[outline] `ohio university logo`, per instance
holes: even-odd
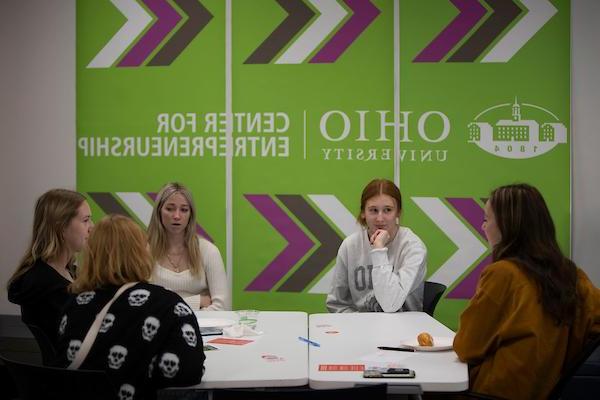
[[[553,149],[556,145],[567,143],[567,130],[564,124],[559,121],[558,117],[549,110],[533,104],[520,103],[516,97],[513,104],[507,103],[493,106],[483,111],[475,117],[473,121],[468,124],[468,142],[477,144],[480,148],[491,154],[504,158],[519,159],[532,158],[543,154]]]

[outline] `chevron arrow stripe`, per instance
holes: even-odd
[[[558,11],[548,0],[519,0],[529,11],[492,49],[482,60],[482,62],[506,62],[512,58]]]
[[[126,216],[132,219],[136,217],[143,224],[145,229],[149,225],[153,208],[153,206],[140,192],[118,192],[114,194],[109,192],[87,192],[92,199],[102,210],[106,214],[118,214]],[[196,222],[196,233],[209,241],[214,243],[214,241],[201,225]],[[131,211],[131,213],[121,205],[117,198],[123,202]],[[156,199],[156,193],[148,193],[151,199]]]
[[[493,9],[493,13],[477,30],[449,59],[450,62],[471,62],[478,58],[489,45],[523,12],[513,0],[485,0],[488,5]]]
[[[444,30],[420,52],[413,61],[416,62],[437,62],[443,59],[449,51],[460,42],[462,38],[468,34],[471,30],[485,15],[487,11],[477,0],[450,0],[453,4],[460,12]]]
[[[106,192],[88,192],[89,195],[96,204],[103,210],[105,214],[118,214],[126,216],[131,218],[131,216],[127,210],[121,206],[121,204],[113,197],[112,193]]]
[[[181,17],[166,0],[142,0],[156,16],[157,20],[130,50],[119,63],[118,66],[123,67],[132,67],[141,65],[152,52],[165,38],[175,27],[181,19]]]
[[[153,209],[153,205],[149,203],[147,199],[139,192],[117,192],[116,195],[138,218],[146,228],[148,227],[150,222]]]
[[[154,66],[159,66],[170,65],[183,51],[205,26],[209,23],[213,16],[203,5],[196,0],[174,0],[177,5],[190,17],[184,24],[150,61],[147,65]]]
[[[310,238],[306,235],[268,195],[243,195],[263,216],[288,242],[286,248],[275,257],[267,266],[245,289],[248,291],[270,291],[280,279],[298,263],[303,256],[312,248],[314,244]]]
[[[458,248],[456,252],[432,275],[430,276],[429,280],[449,286],[454,282],[488,250],[482,243],[454,214],[439,198],[419,197],[413,197],[412,199],[417,205],[450,239]]]
[[[263,64],[270,63],[271,61],[315,15],[311,8],[307,6],[300,0],[277,0],[280,6],[288,12],[288,16],[246,60],[244,64]]]
[[[357,223],[356,218],[334,195],[308,195],[309,199],[328,217],[345,236],[348,236],[360,229],[360,225]],[[333,280],[334,268],[330,268],[325,275],[320,278],[318,282],[311,287],[308,293],[319,294],[328,294]]]
[[[370,0],[344,0],[347,6],[353,11],[353,15],[321,49],[311,60],[310,63],[331,63],[336,61],[341,55],[362,33],[373,21],[380,13],[380,10],[373,5]]]
[[[335,258],[342,239],[307,202],[301,195],[277,195],[277,197],[310,231],[313,235],[321,244],[296,270],[277,290],[283,292],[301,292],[310,284],[317,275],[327,268],[331,261]]]
[[[312,5],[318,10],[321,15],[311,24],[276,61],[277,64],[295,64],[302,63],[325,39],[343,20],[347,14],[346,10],[335,1],[329,0],[309,0]]]
[[[152,22],[152,17],[134,0],[110,0],[113,4],[127,19],[127,21],[102,49],[97,54],[87,66],[89,68],[107,68],[113,65],[119,57],[144,30]]]
[[[447,198],[447,200],[452,206],[475,230],[480,236],[481,240],[486,241],[485,234],[482,228],[484,217],[484,211],[474,199],[468,198]],[[492,257],[490,253],[461,281],[446,295],[446,298],[463,299],[469,299],[473,296],[481,273],[483,269],[492,262]]]

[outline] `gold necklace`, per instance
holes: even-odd
[[[170,253],[166,253],[167,260],[168,260],[172,268],[175,272],[180,272],[180,268],[181,262],[183,258],[183,253],[180,254],[178,260],[178,262],[176,263],[172,260],[169,254]]]

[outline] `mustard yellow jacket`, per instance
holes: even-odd
[[[578,354],[589,337],[600,333],[600,290],[593,285],[585,273],[579,269],[577,289],[581,302],[572,326],[556,325],[550,316],[542,309],[536,284],[514,262],[500,261],[487,266],[482,273],[474,296],[460,318],[459,329],[454,340],[454,349],[461,360],[470,365],[470,387],[472,391],[512,399],[545,399],[559,379],[563,367]]]

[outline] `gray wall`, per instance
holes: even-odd
[[[49,188],[58,187],[75,188],[75,0],[0,0],[0,13],[3,17],[0,27],[0,133],[3,142],[0,150],[1,188],[0,204],[2,227],[0,231],[0,283],[3,287],[0,297],[0,314],[17,314],[19,309],[7,301],[4,285],[18,262],[29,240],[34,202],[37,197]],[[600,285],[600,270],[595,252],[600,242],[600,157],[596,154],[600,149],[600,136],[597,130],[600,110],[600,80],[597,72],[600,67],[600,23],[600,0],[572,0],[572,55],[573,177],[573,259],[589,273],[596,285]]]

